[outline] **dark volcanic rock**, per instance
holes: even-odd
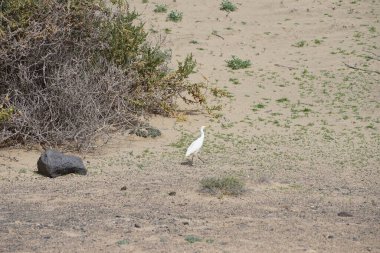
[[[87,171],[85,167],[81,158],[75,156],[69,155],[65,155],[57,151],[51,150],[49,149],[42,154],[37,162],[38,172],[43,175],[53,178],[63,175],[71,173],[76,173],[82,175],[86,175]]]

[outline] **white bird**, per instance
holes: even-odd
[[[191,143],[191,144],[188,148],[185,156],[187,157],[192,156],[191,165],[193,162],[194,156],[199,152],[203,144],[204,140],[204,135],[205,137],[204,130],[205,126],[201,126],[200,131],[201,132],[201,136],[197,139]],[[198,155],[197,157],[203,162],[204,162]]]

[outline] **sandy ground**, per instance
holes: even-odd
[[[204,114],[188,115],[186,121],[156,117],[150,122],[162,131],[163,135],[157,139],[145,139],[121,134],[112,138],[108,144],[88,154],[79,154],[84,160],[89,172],[87,176],[69,175],[53,179],[43,177],[35,173],[37,160],[40,154],[39,150],[11,149],[0,150],[0,252],[380,252],[380,136],[379,132],[380,122],[380,42],[380,2],[369,0],[336,0],[332,1],[302,0],[236,0],[238,10],[229,14],[219,9],[220,1],[165,1],[144,3],[140,0],[130,1],[130,5],[142,14],[141,18],[152,33],[151,40],[166,36],[166,47],[172,49],[173,65],[192,52],[199,63],[198,71],[192,76],[193,81],[207,81],[210,85],[223,88],[231,94],[219,118],[214,118]],[[206,194],[200,191],[200,180],[208,177],[232,175],[245,182],[245,192],[237,197]],[[205,145],[202,154],[205,164],[196,159],[194,166],[182,165],[185,149],[198,134],[200,125],[207,125]],[[167,21],[167,13],[154,13],[155,4],[167,4],[168,11],[177,10],[183,13],[183,21],[176,23]],[[226,67],[226,61],[233,55],[253,63],[249,69],[231,70]],[[196,237],[199,241],[190,243]]]

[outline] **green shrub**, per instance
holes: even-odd
[[[175,10],[174,10],[170,12],[168,16],[168,20],[175,22],[179,22],[181,21],[183,17],[183,13]]]
[[[163,13],[167,12],[167,5],[163,4],[157,4],[154,10],[154,12],[159,13]]]
[[[297,48],[303,47],[308,45],[308,43],[304,40],[300,40],[302,41],[299,41],[292,45],[294,47],[299,47]]]
[[[229,12],[232,12],[236,10],[237,9],[236,5],[231,2],[228,0],[223,0],[221,4],[220,9],[221,10]]]
[[[0,106],[0,123],[3,122],[5,122],[11,119],[11,118],[14,113],[14,109],[13,107],[9,108],[1,108]]]
[[[243,60],[235,56],[232,56],[232,59],[226,61],[228,67],[234,70],[247,68],[251,66],[251,64],[250,60]]]
[[[202,239],[196,236],[192,235],[189,235],[185,237],[185,240],[190,243],[201,242],[202,240]]]
[[[116,5],[112,10],[105,5],[103,0],[0,0],[0,108],[11,108],[15,111],[10,118],[8,109],[1,109],[0,132],[0,145],[4,145],[4,140],[18,142],[42,142],[51,145],[73,145],[80,149],[88,147],[102,132],[110,129],[131,128],[138,122],[138,118],[154,113],[169,115],[176,114],[178,99],[182,99],[187,103],[206,104],[207,85],[203,83],[190,83],[186,78],[195,71],[196,63],[191,54],[178,64],[178,69],[170,70],[168,64],[171,58],[170,54],[160,48],[160,42],[153,44],[147,41],[147,34],[142,23],[137,22],[138,13],[126,9],[125,1],[113,0]]]

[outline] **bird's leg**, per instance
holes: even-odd
[[[194,155],[192,155],[191,164],[190,163],[191,167],[193,165]]]
[[[197,156],[204,164],[205,162],[199,155],[198,153]]]

